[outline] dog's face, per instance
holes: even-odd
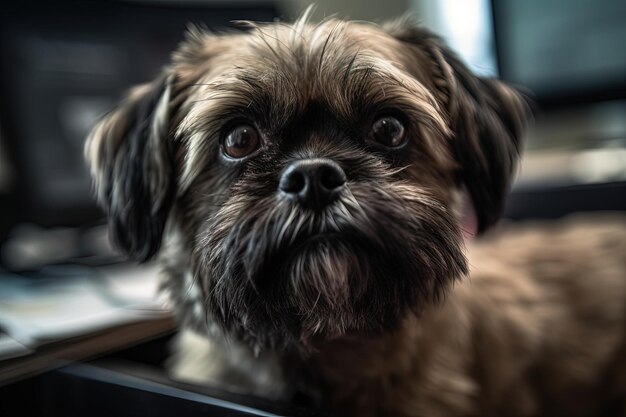
[[[497,81],[476,78],[432,35],[407,23],[378,26],[333,20],[314,26],[302,19],[293,25],[275,24],[256,26],[246,34],[215,35],[192,31],[160,78],[133,91],[127,100],[92,131],[87,150],[99,199],[109,215],[113,239],[121,249],[142,261],[153,257],[168,234],[176,233],[194,284],[200,288],[195,315],[218,325],[227,334],[259,347],[309,346],[312,342],[346,335],[379,333],[393,328],[407,314],[435,301],[453,281],[466,273],[459,212],[459,190],[467,190],[475,206],[480,231],[497,220],[516,158],[526,108],[516,93]],[[177,285],[179,305],[184,306],[190,281]]]

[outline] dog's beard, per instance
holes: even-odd
[[[314,342],[351,334],[376,334],[393,329],[409,311],[418,312],[427,304],[437,300],[449,283],[466,272],[466,263],[461,247],[462,241],[452,213],[421,188],[391,180],[352,182],[336,202],[320,212],[303,209],[295,203],[279,199],[275,194],[262,197],[243,186],[236,188],[232,196],[215,215],[196,254],[196,276],[203,279],[209,317],[222,326],[226,333],[259,347],[281,348],[292,345],[305,350]]]

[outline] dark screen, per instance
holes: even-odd
[[[626,97],[626,0],[493,0],[497,50],[500,74],[504,79],[529,88],[540,102],[556,104],[565,102],[590,101]]]
[[[168,61],[171,52],[183,38],[186,27],[190,22],[212,28],[232,27],[231,21],[243,19],[270,21],[277,15],[272,5],[255,2],[252,6],[224,3],[210,6],[182,4],[178,2],[139,3],[109,1],[67,2],[24,2],[0,6],[0,124],[3,140],[15,170],[14,199],[17,216],[12,222],[30,222],[46,226],[78,226],[102,218],[91,197],[90,180],[83,158],[83,143],[90,129],[100,117],[120,100],[124,92],[134,85],[151,80]]]

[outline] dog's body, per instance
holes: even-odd
[[[93,130],[87,149],[99,199],[110,217],[112,237],[120,248],[141,261],[157,255],[164,266],[165,284],[182,325],[210,340],[199,357],[203,372],[189,354],[181,353],[175,366],[186,378],[195,375],[230,383],[257,394],[283,398],[300,389],[324,406],[352,415],[476,415],[487,412],[532,415],[554,405],[567,413],[576,402],[562,402],[563,396],[588,387],[623,350],[624,296],[623,241],[600,227],[599,233],[615,243],[615,251],[591,291],[578,294],[589,282],[575,277],[564,282],[527,263],[506,261],[491,274],[490,265],[497,262],[479,246],[469,245],[472,280],[462,280],[469,272],[462,235],[465,193],[475,209],[479,232],[497,221],[515,164],[526,113],[524,102],[515,92],[496,80],[475,78],[436,37],[404,21],[382,27],[331,19],[313,27],[303,18],[293,25],[275,24],[256,26],[251,34],[214,35],[193,31],[158,80],[133,91],[127,100]],[[574,338],[593,338],[588,353]],[[623,378],[614,391],[604,401],[623,394]],[[582,403],[574,411],[598,410]],[[606,405],[593,394],[593,407]],[[563,385],[557,396],[551,397],[555,385]],[[592,326],[604,325],[601,338]],[[624,372],[615,370],[617,382]]]
[[[503,227],[481,241],[468,243],[468,257],[472,266],[469,279],[457,283],[441,305],[434,306],[417,318],[410,315],[400,330],[391,334],[368,339],[343,339],[329,343],[301,364],[300,372],[315,378],[316,396],[323,398],[344,415],[373,416],[581,416],[622,415],[626,393],[626,221],[623,215],[602,215],[573,216],[565,220]],[[282,364],[277,356],[255,358],[251,350],[235,344],[222,345],[188,331],[179,336],[175,355],[170,363],[176,377],[183,380],[221,385],[272,398],[288,398],[297,381],[289,368],[295,363]]]

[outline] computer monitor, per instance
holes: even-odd
[[[549,107],[594,102],[611,99],[626,99],[626,1],[619,0],[492,0],[497,58],[500,76],[506,80],[529,88],[540,105]]]
[[[48,227],[61,226],[81,226],[102,220],[102,215],[95,205],[91,194],[90,178],[83,160],[83,144],[89,130],[102,115],[119,101],[125,91],[135,84],[151,80],[168,60],[171,52],[183,38],[186,26],[191,22],[211,28],[232,27],[232,20],[272,21],[278,14],[272,3],[254,2],[184,3],[172,1],[139,2],[98,0],[99,1],[5,2],[0,6],[0,125],[3,144],[14,170],[11,202],[16,204],[11,210],[6,203],[0,213],[6,229],[7,223],[26,222]]]

